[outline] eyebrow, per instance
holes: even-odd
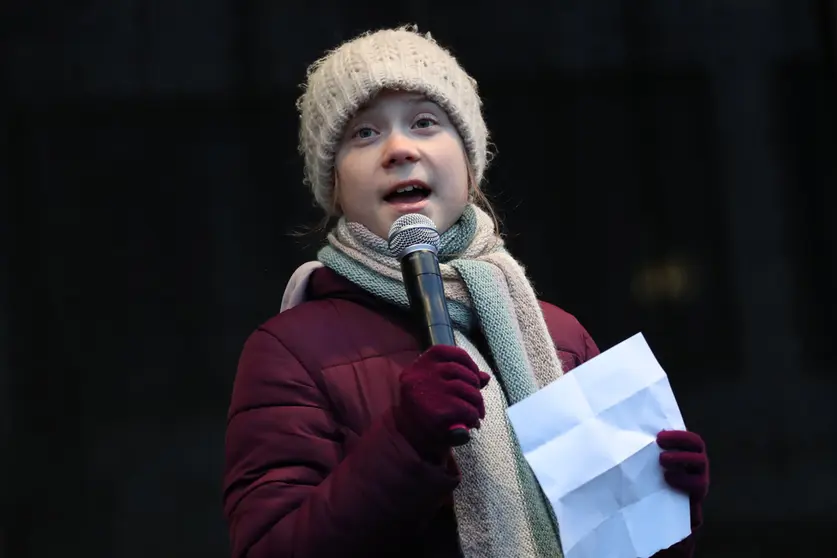
[[[433,103],[428,97],[419,94],[415,94],[410,96],[405,99],[412,104],[419,104],[429,102]]]

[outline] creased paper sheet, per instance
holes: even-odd
[[[659,430],[686,429],[665,373],[640,333],[586,362],[528,398],[510,407],[508,414],[525,456],[555,512],[559,525],[561,542],[566,558],[645,558],[685,538],[691,531],[688,496],[669,487],[663,477],[656,437]]]

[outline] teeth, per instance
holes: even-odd
[[[423,188],[416,186],[410,185],[405,187],[397,189],[396,193],[402,193],[409,192],[415,190],[423,189]]]

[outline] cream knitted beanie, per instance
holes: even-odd
[[[357,110],[383,89],[400,89],[424,94],[446,111],[463,140],[477,185],[481,182],[487,163],[488,132],[482,114],[476,81],[465,72],[451,54],[432,39],[430,34],[420,35],[414,25],[365,33],[337,47],[309,67],[304,92],[296,104],[300,114],[299,150],[304,156],[306,182],[311,188],[317,202],[330,214],[333,209],[333,173],[335,152],[345,126]]]

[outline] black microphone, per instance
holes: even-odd
[[[434,345],[457,346],[447,304],[438,259],[438,251],[440,236],[432,220],[422,214],[406,214],[397,219],[389,230],[389,248],[392,255],[399,260],[410,307],[416,319],[422,326],[421,331],[422,345],[426,349]],[[470,433],[465,425],[458,424],[450,428],[450,443],[454,446],[461,446],[470,440]]]

